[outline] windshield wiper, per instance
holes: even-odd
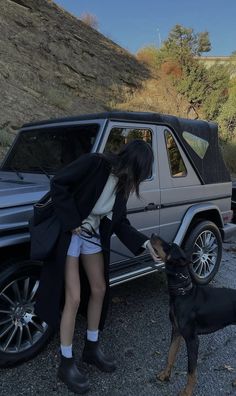
[[[48,173],[42,166],[38,165],[38,167],[46,176],[50,181],[51,179],[51,177]]]
[[[24,176],[15,168],[11,166],[10,169],[10,170],[14,171],[17,176],[18,176],[20,180],[24,180]]]
[[[37,164],[36,163],[36,167],[42,171],[49,180],[51,180],[51,178],[47,171],[40,165],[40,161],[37,155],[35,155],[37,154],[32,152],[32,148],[30,147],[29,146],[28,150],[32,157],[33,158],[35,159]]]

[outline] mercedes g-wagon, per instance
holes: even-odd
[[[141,184],[141,201],[134,195],[130,196],[128,203],[128,217],[133,225],[149,236],[154,232],[170,242],[174,241],[192,253],[191,273],[194,281],[201,284],[207,284],[213,279],[220,266],[222,251],[222,242],[232,237],[235,232],[236,225],[231,223],[231,201],[232,183],[219,149],[217,124],[204,121],[183,119],[174,116],[149,113],[109,112],[30,123],[22,126],[0,167],[0,249],[1,253],[0,276],[0,367],[8,366],[32,357],[46,344],[52,330],[34,314],[35,294],[38,287],[42,262],[32,262],[29,257],[29,249],[30,239],[28,225],[33,205],[48,191],[51,177],[60,169],[87,152],[117,151],[123,145],[133,139],[143,139],[152,146],[155,159],[150,177]],[[127,259],[113,253],[111,257],[110,270],[110,282],[111,286],[161,270],[164,264],[151,262],[148,254],[140,255],[137,262],[135,258]],[[114,235],[111,248],[124,254],[130,254]]]

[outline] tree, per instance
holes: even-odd
[[[229,72],[227,68],[221,65],[212,67],[208,70],[203,64],[199,62],[199,56],[204,52],[210,51],[211,45],[208,32],[195,33],[192,28],[187,28],[181,25],[175,25],[173,29],[171,30],[167,39],[160,50],[161,53],[160,58],[163,65],[170,63],[178,62],[175,68],[177,71],[178,64],[182,71],[177,74],[172,73],[173,82],[179,92],[187,98],[191,106],[197,113],[201,110],[202,115],[207,118],[212,120],[216,118],[219,114],[221,107],[227,99],[228,95],[227,87],[229,82]]]
[[[177,88],[178,92],[186,96],[191,105],[196,109],[202,104],[206,96],[207,88],[207,72],[204,66],[200,64],[194,59],[191,64],[184,65],[182,69],[182,75],[181,79],[176,79],[175,84]]]
[[[215,64],[207,70],[206,90],[206,94],[203,102],[202,109],[206,118],[212,120],[216,120],[220,113],[222,107],[228,98],[229,92],[228,88],[230,79],[230,74],[228,66]]]
[[[215,65],[208,69],[199,60],[202,53],[207,52],[211,49],[211,45],[208,32],[195,33],[192,28],[187,28],[181,25],[175,25],[160,48],[155,51],[153,47],[149,47],[142,49],[138,56],[147,62],[162,75],[169,79],[171,84],[173,85],[177,92],[181,94],[189,104],[189,110],[191,110],[191,114],[216,121],[223,109],[226,114],[227,105],[232,109],[232,98],[228,103],[229,91],[229,85],[230,75],[234,74],[236,64],[234,55],[230,66]],[[226,122],[227,116],[225,113],[225,118],[221,120],[224,130],[226,129]]]
[[[172,57],[177,58],[182,65],[191,58],[195,56],[199,56],[202,52],[209,52],[211,49],[211,45],[208,32],[194,33],[194,30],[191,28],[187,28],[177,24],[170,32],[167,40],[163,42],[162,51]]]
[[[198,42],[197,55],[199,55],[205,52],[209,52],[211,49],[211,45],[209,37],[209,33],[206,31],[204,32],[202,32],[198,33]]]

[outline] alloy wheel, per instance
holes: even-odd
[[[192,263],[194,272],[201,278],[206,278],[213,270],[216,264],[218,255],[218,245],[216,237],[214,233],[209,230],[204,230],[206,231],[201,232],[197,238],[195,242],[194,249],[192,255]]]
[[[37,278],[25,276],[14,280],[6,285],[0,292],[0,351],[7,353],[18,353],[26,350],[32,347],[43,335],[47,330],[48,327],[46,323],[41,321],[34,312],[35,298],[36,292],[38,288],[39,282]]]

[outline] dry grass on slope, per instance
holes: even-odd
[[[117,110],[140,111],[147,111],[164,113],[189,118],[197,118],[196,113],[192,109],[189,103],[182,95],[178,94],[169,77],[165,73],[161,72],[159,74],[150,78],[143,83],[141,88],[127,94],[124,101],[113,101],[109,103],[110,107]]]

